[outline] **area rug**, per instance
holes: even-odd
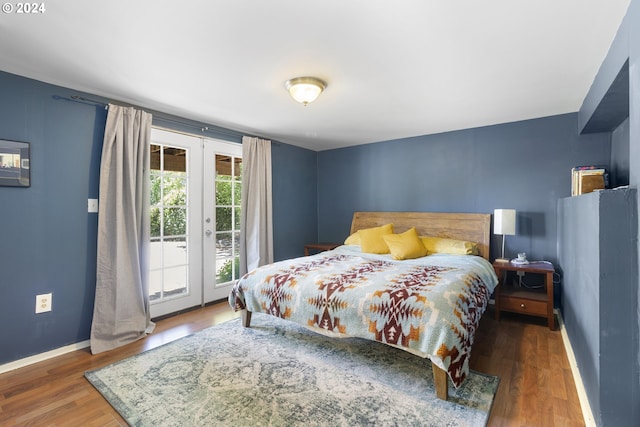
[[[486,425],[499,378],[472,372],[463,385],[457,390],[451,384],[449,401],[436,399],[430,362],[401,350],[366,340],[329,338],[273,316],[254,314],[251,328],[243,328],[238,318],[97,370],[87,372],[85,376],[131,426],[482,426]]]

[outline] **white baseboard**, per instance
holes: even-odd
[[[85,348],[90,346],[90,340],[84,340],[86,341],[79,342],[42,353],[11,362],[0,366],[0,374],[4,373],[27,366],[59,356],[68,353]]]
[[[555,312],[557,316],[560,329],[565,349],[571,369],[580,403],[584,419],[585,425],[588,427],[596,427],[596,425],[584,386],[571,344],[560,312],[556,308]]]

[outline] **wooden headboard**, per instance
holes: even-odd
[[[352,219],[351,234],[360,229],[374,227],[390,223],[394,224],[394,233],[401,233],[415,226],[419,235],[448,238],[476,242],[480,250],[480,255],[485,259],[489,260],[491,214],[463,213],[442,213],[420,212],[355,212]]]

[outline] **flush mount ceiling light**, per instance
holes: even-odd
[[[286,81],[285,86],[294,100],[306,106],[311,102],[313,102],[327,86],[325,82],[315,77],[298,77]]]

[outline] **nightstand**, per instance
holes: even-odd
[[[512,312],[541,317],[546,317],[549,329],[555,330],[555,321],[553,307],[553,274],[555,270],[553,264],[546,262],[531,262],[528,264],[520,265],[509,262],[494,262],[493,265],[499,280],[498,286],[495,291],[495,319],[499,320],[501,311]],[[544,288],[537,290],[528,289],[523,287],[512,286],[505,283],[505,276],[508,271],[522,272],[526,273],[539,274],[544,276]]]
[[[320,252],[334,249],[335,248],[341,244],[335,243],[316,243],[312,244],[306,244],[304,247],[304,256],[309,256],[311,251],[316,252]]]

